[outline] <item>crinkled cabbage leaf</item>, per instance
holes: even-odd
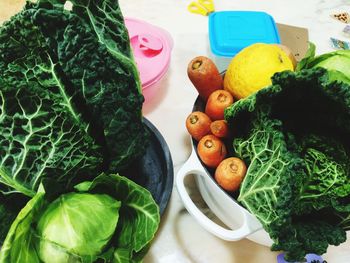
[[[248,165],[247,173],[241,185],[238,201],[257,217],[274,242],[272,249],[286,251],[286,259],[292,261],[301,261],[307,253],[322,254],[326,252],[328,245],[338,245],[346,240],[346,231],[350,226],[350,94],[350,85],[340,81],[329,81],[329,74],[325,69],[317,68],[310,70],[303,70],[296,73],[286,71],[274,75],[272,85],[246,98],[235,103],[225,111],[225,116],[233,131],[233,148],[236,155],[243,159]]]
[[[117,172],[143,153],[147,143],[147,131],[143,123],[141,110],[143,101],[139,77],[132,53],[126,27],[117,0],[71,1],[73,6],[72,10],[65,9],[65,1],[42,1],[35,3],[28,2],[23,10],[13,17],[0,28],[0,173],[1,191],[6,194],[20,192],[28,196],[34,196],[40,182],[52,181],[63,187],[92,178],[103,171]]]

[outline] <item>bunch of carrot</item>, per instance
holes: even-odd
[[[229,137],[229,128],[224,116],[224,110],[235,102],[231,93],[223,89],[223,79],[216,66],[212,60],[204,56],[199,56],[191,60],[187,69],[188,76],[194,86],[197,90],[200,96],[205,103],[205,107],[204,112],[200,111],[194,111],[186,118],[186,128],[194,140],[198,141],[197,148],[198,155],[202,162],[208,167],[215,169],[214,177],[218,184],[225,190],[229,192],[237,191],[245,175],[247,169],[245,163],[240,158],[228,156],[228,152],[223,139]]]

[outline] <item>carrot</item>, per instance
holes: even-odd
[[[226,157],[227,152],[225,144],[218,138],[216,136],[212,135],[205,135],[199,142],[197,146],[197,152],[202,162],[207,166],[211,168],[213,168],[217,167],[222,160]]]
[[[206,102],[205,112],[213,121],[216,120],[224,119],[224,112],[225,108],[231,105],[234,101],[233,97],[230,92],[229,92],[225,90],[217,90],[212,93],[209,97],[207,103]]]
[[[223,79],[214,63],[210,58],[203,56],[199,56],[192,59],[188,65],[187,72],[189,78],[203,100],[206,101],[211,93],[216,90],[223,88]]]
[[[235,157],[231,157],[224,159],[218,166],[215,171],[215,179],[220,186],[225,190],[229,192],[233,192],[239,189],[240,185],[244,178],[247,170],[245,163],[240,159]]]
[[[211,121],[209,117],[204,113],[199,111],[194,111],[196,112],[193,112],[187,117],[186,122],[186,126],[187,130],[192,137],[197,141],[198,141],[205,135],[209,134],[210,132],[210,127]]]
[[[219,138],[227,138],[229,134],[229,130],[228,125],[226,121],[227,120],[215,120],[217,121],[213,121],[210,125],[210,129],[212,134]]]

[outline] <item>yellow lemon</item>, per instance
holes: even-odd
[[[257,91],[271,84],[271,78],[276,72],[280,72],[285,70],[289,70],[293,71],[293,64],[291,60],[288,56],[282,49],[275,45],[258,43],[249,46],[241,50],[231,61],[225,74],[224,81],[224,89],[228,91],[237,99],[244,98]]]

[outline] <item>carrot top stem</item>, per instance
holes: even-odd
[[[214,145],[212,140],[206,140],[204,144],[207,148],[210,148],[214,146],[212,145]]]
[[[233,172],[237,172],[238,171],[238,167],[237,164],[233,163],[230,164],[230,168]]]
[[[196,124],[197,123],[199,119],[197,115],[194,115],[190,117],[190,120],[191,124]]]
[[[228,97],[224,94],[219,94],[218,99],[220,102],[225,102],[227,98]]]
[[[196,61],[192,64],[192,67],[193,69],[197,69],[202,65],[202,61],[198,60]]]

